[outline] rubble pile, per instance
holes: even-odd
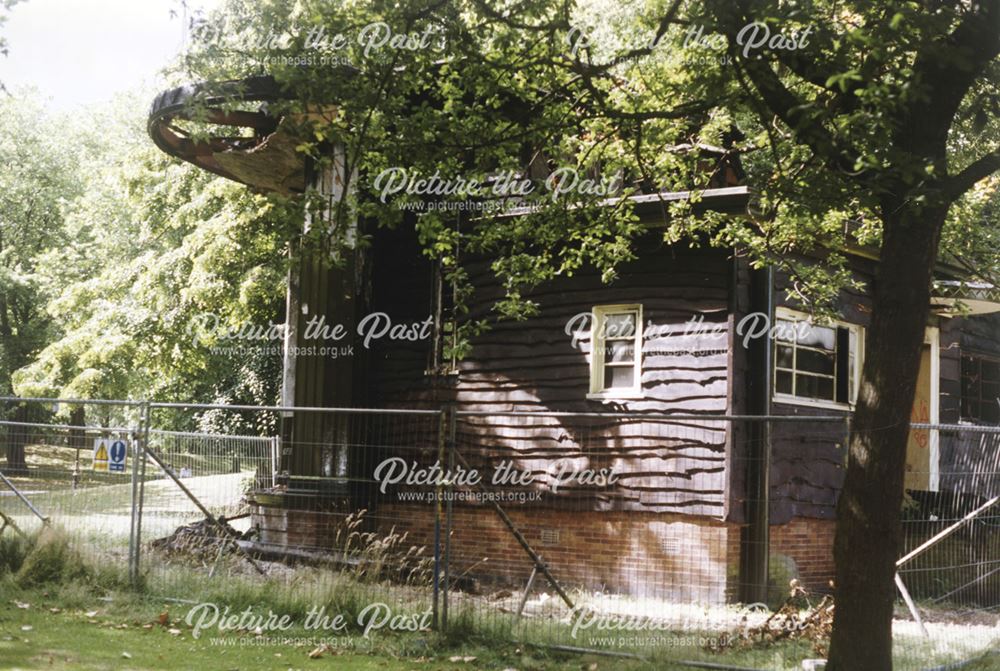
[[[228,524],[224,516],[217,519],[220,524],[215,524],[206,518],[193,523],[181,526],[169,535],[152,541],[150,547],[169,556],[179,556],[209,562],[214,561],[220,552],[220,543],[225,546],[221,549],[227,553],[237,551],[236,541],[249,538],[253,530],[241,533]]]

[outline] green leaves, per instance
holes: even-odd
[[[892,9],[861,2],[758,3],[585,0],[571,5],[540,0],[518,2],[514,13],[482,0],[398,3],[228,0],[216,12],[197,16],[191,47],[171,74],[177,82],[220,81],[269,72],[292,94],[269,107],[297,129],[297,152],[323,161],[326,143],[343,144],[348,165],[348,207],[363,220],[362,245],[381,227],[413,226],[425,254],[452,279],[462,334],[473,334],[486,321],[466,308],[480,298],[461,267],[472,256],[489,259],[502,295],[490,297],[494,318],[521,319],[547,307],[535,291],[545,282],[593,267],[608,283],[635,253],[634,241],[653,224],[670,244],[713,244],[789,270],[799,301],[819,309],[853,280],[837,254],[846,242],[877,246],[882,238],[881,198],[902,188],[909,202],[933,201],[948,170],[969,164],[1000,137],[996,63],[959,108],[943,156],[927,157],[899,137],[909,108],[929,105],[936,95],[922,79],[921,57],[945,64],[969,59],[941,40],[963,17],[944,8],[929,14],[906,4]],[[21,176],[22,193],[0,208],[0,220],[26,221],[25,202],[50,203],[29,215],[65,226],[32,226],[16,262],[0,248],[1,281],[42,297],[36,303],[62,343],[29,378],[67,386],[77,377],[125,391],[149,380],[175,390],[186,373],[220,390],[236,378],[237,364],[189,348],[183,330],[193,314],[211,309],[226,323],[280,320],[285,251],[305,206],[258,195],[159,156],[140,132],[128,132],[119,109],[114,143],[76,131],[95,158],[87,167],[85,192],[45,176],[62,174],[58,152],[32,151],[45,159],[39,172]],[[410,173],[493,183],[507,173],[534,186],[528,193],[397,194],[383,202],[374,185],[377,175],[396,167]],[[105,350],[90,332],[107,321],[130,338],[107,342],[140,364],[101,379],[73,367],[69,351],[82,361]],[[752,217],[739,218],[703,211],[702,190],[733,184],[738,179],[751,186],[759,203]],[[794,49],[763,46],[747,51],[740,31],[753,22],[776,34],[811,31]],[[619,179],[612,190],[553,194],[546,181],[567,169],[590,181]],[[396,36],[430,32],[442,38],[416,50],[359,39],[372,26]],[[628,196],[685,191],[640,223]],[[957,226],[945,239],[965,254],[998,248],[991,235],[967,235]],[[203,103],[190,131],[204,136],[210,128]],[[788,261],[798,255],[816,255],[824,262],[809,269]],[[527,208],[521,216],[499,216],[487,206]],[[428,201],[442,207],[417,213],[405,209]],[[973,212],[987,211],[977,191]],[[137,109],[128,123],[142,124]],[[319,59],[340,57],[336,67]]]
[[[13,364],[15,389],[21,394],[124,398],[157,395],[165,398],[202,400],[232,393],[233,400],[266,403],[276,400],[276,377],[262,373],[280,357],[244,356],[193,343],[189,327],[202,313],[211,312],[227,325],[280,321],[285,271],[283,253],[289,217],[301,221],[301,212],[280,201],[253,194],[240,185],[175,162],[158,151],[143,133],[142,110],[131,107],[101,110],[71,133],[50,127],[42,130],[55,138],[72,134],[88,149],[81,159],[80,172],[61,182],[51,200],[63,199],[61,236],[53,244],[32,246],[34,305],[50,326],[30,354]],[[262,387],[244,385],[251,378],[272,381]],[[52,231],[36,224],[26,230]],[[86,135],[100,132],[100,139]]]
[[[843,92],[847,91],[852,82],[857,82],[864,81],[858,69],[853,69],[848,71],[831,75],[825,82],[825,88],[832,88],[835,86]]]

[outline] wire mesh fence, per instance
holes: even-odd
[[[900,627],[913,633],[916,649],[946,651],[952,662],[997,644],[1000,603],[1000,427],[914,423],[911,427],[911,449],[907,475],[908,490],[903,510],[904,555],[898,561],[897,587],[908,604]]]
[[[20,400],[0,404],[0,431],[5,459],[0,475],[0,533],[31,535],[50,525],[71,537],[77,548],[89,555],[98,556],[107,563],[125,569],[130,563],[130,537],[133,532],[134,516],[131,469],[141,436],[142,409],[139,404],[126,401],[76,401]]]
[[[376,464],[387,455],[418,461],[438,451],[441,439],[439,411],[277,408],[158,404],[152,405],[148,472],[158,472],[156,481],[148,478],[140,498],[142,524],[142,574],[149,589],[167,595],[220,594],[224,598],[231,582],[243,580],[278,590],[294,585],[303,598],[328,607],[331,600],[354,614],[372,604],[432,617],[434,541],[415,543],[397,526],[397,517],[373,477]]]
[[[141,469],[144,473],[137,505],[141,522],[139,552],[157,560],[153,563],[146,563],[144,576],[154,579],[156,590],[177,591],[161,579],[173,571],[178,577],[189,573],[193,567],[207,565],[210,570],[219,566],[231,545],[248,532],[247,494],[258,486],[273,486],[278,447],[276,437],[215,434],[200,432],[150,429],[148,433],[147,459]],[[210,512],[214,522],[207,517],[205,510]]]
[[[812,458],[828,460],[834,481],[844,461],[845,419],[819,416],[772,418],[606,413],[460,413],[456,415],[451,463],[459,480],[464,468],[482,475],[480,483],[451,488],[446,518],[449,607],[453,617],[471,619],[477,628],[498,628],[518,640],[623,653],[655,654],[671,659],[713,662],[732,654],[753,658],[741,648],[752,643],[751,628],[764,625],[769,609],[786,605],[794,580],[799,587],[794,607],[818,604],[831,589],[834,482],[827,483],[831,491],[811,496],[810,518],[799,514],[800,484],[785,476],[789,463],[804,459],[805,444]],[[784,657],[795,669],[802,658],[819,654],[798,643]]]
[[[63,526],[81,544],[157,596],[200,601],[270,597],[305,614],[311,603],[355,617],[371,605],[418,615],[421,626],[488,632],[522,642],[750,668],[800,668],[804,660],[823,657],[832,617],[834,522],[849,436],[847,419],[833,416],[734,417],[641,413],[509,413],[438,410],[289,408],[125,402],[22,401],[6,401],[0,427],[6,459],[0,469],[0,534],[35,532],[46,524]],[[995,644],[1000,589],[1000,428],[913,424],[895,636],[898,669],[930,669],[973,657]]]

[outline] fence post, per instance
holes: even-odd
[[[271,436],[270,442],[271,476],[270,487],[276,487],[278,483],[278,478],[280,469],[281,435]]]
[[[438,478],[435,489],[434,546],[433,581],[432,590],[432,624],[434,629],[440,630],[440,612],[439,607],[442,547],[441,546],[441,535],[443,502],[441,478]],[[438,446],[437,455],[437,464],[442,467],[445,462],[445,441],[446,425],[445,421],[446,413],[442,409],[439,413],[437,437]]]
[[[130,584],[134,587],[136,583],[136,544],[137,493],[138,481],[138,442],[139,428],[134,428],[130,431],[132,459],[130,505],[130,526],[128,552],[128,576]]]
[[[136,549],[135,558],[136,580],[139,581],[141,558],[142,525],[144,505],[144,495],[147,461],[146,457],[151,427],[151,408],[150,403],[147,399],[142,406],[142,433],[139,454],[140,461],[139,466],[139,485],[138,508],[136,520]]]
[[[452,526],[454,479],[449,477],[446,493],[443,566],[444,573],[443,586],[443,595],[441,607],[441,623],[442,631],[447,630],[448,622],[450,574],[450,550]],[[454,405],[448,405],[445,410],[446,415],[447,437],[446,445],[447,453],[447,473],[454,473],[455,462],[457,423],[456,409]]]
[[[137,587],[139,582],[139,569],[141,554],[141,528],[144,491],[146,446],[149,436],[150,410],[148,401],[143,401],[140,405],[140,411],[138,427],[132,430],[132,448],[133,457],[131,481],[131,519],[129,545],[129,581],[133,587]]]

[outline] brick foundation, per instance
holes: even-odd
[[[542,556],[562,585],[609,593],[687,602],[722,603],[738,598],[741,526],[690,515],[631,512],[585,512],[510,508],[506,511],[532,547]],[[525,585],[532,568],[530,559],[496,513],[488,507],[454,505],[451,544],[451,575],[475,579],[486,591],[503,587],[518,589]],[[789,578],[796,577],[813,593],[827,593],[834,573],[832,547],[835,521],[797,517],[788,523],[771,527],[771,601],[780,601],[787,591]],[[335,530],[343,522],[343,514],[257,507],[253,518],[265,544],[322,550],[331,547]],[[382,505],[365,528],[407,533],[406,546],[425,546],[425,556],[432,554],[434,541],[434,506],[419,504]],[[536,584],[538,589],[552,591],[542,578]]]
[[[834,520],[798,517],[783,525],[775,525],[771,527],[771,555],[782,554],[794,560],[801,581],[811,593],[827,593],[831,591],[829,584],[833,579],[834,575],[833,545],[835,524]]]
[[[727,575],[738,560],[730,540],[732,525],[691,516],[633,512],[576,512],[536,509],[507,511],[530,545],[542,556],[558,580],[567,586],[641,597],[660,598],[690,602],[724,602],[727,597]],[[528,556],[492,509],[454,506],[451,545],[452,575],[468,574],[485,583],[515,587],[524,586],[533,566]],[[384,524],[409,531],[409,542],[433,546],[434,519],[432,509],[398,505],[382,507],[379,512]],[[542,580],[539,589],[548,589]]]

